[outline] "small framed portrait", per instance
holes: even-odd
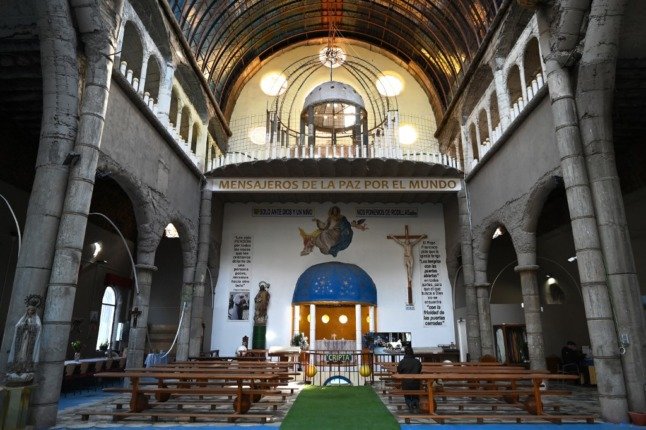
[[[98,324],[99,322],[99,312],[95,310],[90,312],[90,323],[93,324]]]
[[[245,321],[249,320],[249,315],[250,291],[233,291],[229,293],[228,320],[231,321]]]

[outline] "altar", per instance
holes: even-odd
[[[315,340],[315,350],[320,351],[352,351],[356,350],[356,342],[353,340],[324,339],[322,340]]]

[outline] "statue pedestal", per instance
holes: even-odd
[[[0,428],[7,429],[23,429],[27,428],[27,421],[29,413],[29,408],[31,396],[37,385],[28,385],[26,386],[7,387],[7,386],[0,387]]]
[[[266,326],[260,325],[253,325],[252,344],[252,349],[266,349]]]

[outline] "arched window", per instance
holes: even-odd
[[[479,154],[478,144],[476,130],[475,125],[472,123],[469,128],[469,135],[472,152],[473,160],[478,161],[480,157]]]
[[[522,93],[520,77],[520,71],[518,66],[514,64],[510,69],[508,76],[507,83],[510,99],[510,104],[518,103],[522,97]]]
[[[161,75],[159,63],[155,57],[151,55],[148,61],[147,72],[146,76],[144,92],[148,92],[150,97],[154,100],[153,103],[157,102],[159,95],[159,88],[161,79]]]
[[[102,305],[101,310],[99,327],[98,331],[96,349],[99,349],[100,345],[106,343],[110,343],[112,338],[112,334],[116,305],[116,295],[114,289],[108,285],[105,290],[102,300]]]
[[[197,148],[198,140],[200,132],[200,126],[198,122],[194,122],[192,132],[191,147],[191,151],[195,154],[197,154]]]
[[[124,35],[121,50],[121,61],[125,61],[127,65],[127,69],[133,71],[133,77],[140,78],[143,61],[143,48],[139,32],[134,24],[130,21],[125,24],[124,31]]]

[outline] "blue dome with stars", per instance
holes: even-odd
[[[323,302],[328,303],[332,302],[357,303],[376,305],[377,301],[376,287],[370,276],[361,268],[353,264],[334,262],[328,262],[311,266],[303,272],[297,281],[295,290],[293,295],[292,304],[301,304]]]

